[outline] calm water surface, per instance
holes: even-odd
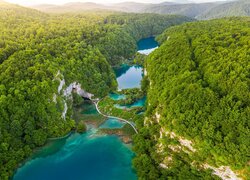
[[[126,123],[118,120],[119,119],[110,118],[109,119],[104,122],[106,123],[104,123],[99,127],[102,128],[106,128],[110,129],[117,128],[122,128],[125,124]]]
[[[154,48],[158,46],[159,44],[156,42],[154,37],[148,37],[150,38],[145,38],[140,40],[139,42],[138,40],[137,46],[139,51],[141,50],[145,50]]]
[[[158,48],[158,43],[156,42],[154,37],[150,37],[150,38],[141,39],[137,44],[138,48],[138,52],[142,54],[148,55],[154,51],[154,50]]]
[[[119,179],[124,180],[133,180],[137,179],[136,174],[132,167],[132,159],[134,155],[130,148],[123,143],[117,136],[112,135],[100,136],[96,135],[97,129],[89,127],[89,130],[84,134],[79,134],[75,133],[65,138],[52,141],[32,155],[32,159],[25,163],[25,165],[18,169],[13,179],[16,180],[53,180],[57,179],[64,180],[100,180],[104,179],[111,180],[115,180]],[[93,104],[87,101],[80,106],[80,114],[86,115],[98,116]],[[124,123],[115,119],[109,119],[104,123],[102,124],[100,128],[123,128]]]
[[[141,66],[130,66],[126,64],[124,64],[119,67],[120,68],[114,68],[117,79],[118,85],[118,89],[125,89],[136,88],[140,88],[140,83],[142,79],[143,75],[143,70]],[[138,52],[142,53],[143,54],[147,54],[151,53],[154,49],[158,47],[158,43],[156,42],[154,37],[148,37],[150,38],[141,39],[137,44],[138,48]]]
[[[120,141],[117,136],[95,136],[95,129],[93,129],[84,134],[74,134],[67,138],[63,147],[60,143],[60,150],[51,155],[45,156],[45,154],[39,158],[39,156],[28,162],[23,167],[19,169],[14,177],[14,180],[53,180],[57,179],[64,180],[109,180],[115,180],[119,179],[124,180],[132,180],[136,179],[136,175],[132,168],[131,160],[134,155],[132,151]]]
[[[116,93],[113,93],[109,94],[109,97],[114,100],[119,100],[124,99],[127,97],[125,95],[115,94]]]
[[[117,105],[119,104],[115,105],[117,108],[123,109],[128,108],[139,107],[143,107],[144,106],[146,101],[146,97],[143,98],[130,105]]]
[[[116,67],[115,71],[117,78],[118,85],[118,89],[127,89],[136,88],[140,88],[140,83],[142,79],[143,75],[142,68],[141,66],[130,66],[126,64],[124,64],[117,68]]]

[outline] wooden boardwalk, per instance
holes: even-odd
[[[114,118],[124,122],[130,125],[138,135],[138,132],[135,126],[132,122],[129,121],[118,117],[112,116],[107,115],[102,113],[99,109],[98,106],[98,102],[99,104],[100,100],[96,102],[97,101],[93,101],[93,103],[94,103],[97,110],[99,114],[103,115],[105,117],[110,118]]]

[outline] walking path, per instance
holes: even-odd
[[[138,133],[137,129],[136,129],[134,124],[131,122],[127,120],[117,117],[111,116],[104,114],[100,111],[98,107],[98,103],[100,102],[100,100],[96,102],[93,101],[98,112],[100,114],[108,118],[114,118],[122,121],[125,122],[131,126],[137,134],[138,134]]]

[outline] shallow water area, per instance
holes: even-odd
[[[81,114],[86,115],[93,115],[98,114],[98,111],[96,109],[94,104],[90,101],[84,101],[80,106],[80,108],[82,108]]]
[[[127,98],[125,97],[127,96],[118,94],[112,93],[111,93],[110,92],[109,97],[114,100],[119,100]]]
[[[104,122],[100,127],[101,128],[114,129],[118,128],[122,128],[125,124],[125,122],[123,122],[117,119],[113,118],[110,118]]]
[[[71,179],[74,180],[80,180],[84,179],[88,180],[97,179],[95,180],[108,179],[112,180],[121,179],[133,179],[131,180],[137,179],[136,173],[132,168],[132,159],[134,155],[131,149],[121,141],[119,137],[115,135],[108,135],[98,134],[98,126],[90,124],[87,125],[88,131],[83,134],[73,133],[70,135],[60,139],[50,141],[43,147],[36,151],[30,159],[20,168],[16,172],[13,178],[15,180],[52,180],[56,179],[67,180]],[[84,119],[88,120],[89,117],[94,122],[98,122],[102,123],[103,128],[120,128],[125,124],[115,119],[109,119],[103,123],[99,119],[99,115],[94,108],[95,106],[91,103],[86,101],[77,108],[77,112],[79,120]]]
[[[143,98],[130,105],[119,105],[117,104],[114,106],[120,109],[123,109],[137,107],[143,107],[144,106],[146,101],[146,97]]]
[[[51,155],[43,157],[35,157],[29,161],[22,167],[18,169],[13,179],[16,180],[45,180],[63,179],[67,180],[72,179],[76,180],[80,179],[93,180],[93,179],[98,180],[106,179],[113,180],[120,179],[124,180],[131,179],[131,180],[136,179],[136,175],[132,167],[131,160],[134,154],[128,147],[124,145],[118,137],[113,135],[99,136],[95,136],[95,130],[92,129],[85,134],[78,134],[76,133],[67,138],[65,144],[61,147],[59,151]]]

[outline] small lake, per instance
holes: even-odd
[[[113,70],[115,70],[116,78],[117,76],[118,88],[119,90],[123,89],[140,88],[140,83],[142,79],[143,75],[142,67],[140,66],[135,66],[137,65],[132,66],[126,65],[128,64],[124,64],[117,68]]]
[[[95,106],[94,105],[91,101],[84,101],[80,106],[81,110],[81,114],[85,115],[89,115],[94,114],[94,115],[98,114],[98,111],[97,111]]]
[[[117,78],[118,86],[118,90],[124,89],[139,88],[140,88],[140,83],[143,77],[143,68],[140,66],[135,65],[131,66],[127,65],[128,64],[124,64],[119,67],[114,69]],[[148,55],[149,54],[158,47],[158,43],[156,42],[154,37],[148,37],[150,38],[141,39],[137,44],[138,52],[144,54]]]
[[[118,137],[109,135],[105,136],[96,136],[94,128],[86,133],[81,135],[76,133],[64,140],[58,140],[60,141],[64,141],[64,144],[58,143],[59,148],[54,147],[51,149],[58,149],[58,151],[46,156],[46,152],[39,152],[43,156],[38,156],[32,160],[28,161],[23,167],[18,170],[14,177],[14,180],[53,180],[57,179],[64,180],[113,180],[133,180],[137,179],[136,175],[132,168],[131,160],[135,154],[125,145],[121,141]]]
[[[146,97],[143,98],[130,105],[116,105],[114,106],[120,109],[130,108],[137,107],[143,107],[144,106],[146,101]]]
[[[115,94],[116,93],[113,93],[109,94],[109,97],[114,100],[119,100],[124,99],[127,97],[125,95]]]
[[[156,49],[157,49],[159,45],[157,41],[156,42],[154,37],[148,37],[150,38],[145,38],[140,40],[137,44],[138,50],[139,53],[143,54],[148,55]]]
[[[145,38],[140,40],[140,42],[139,40],[137,44],[138,50],[138,51],[143,50],[151,49],[156,47],[159,46],[159,45],[155,39],[155,37],[148,37],[150,38]]]

